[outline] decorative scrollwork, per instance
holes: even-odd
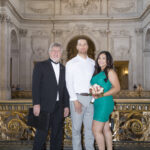
[[[143,139],[144,131],[145,133],[147,129],[148,131],[149,124],[148,117],[147,115],[143,115],[142,112],[132,111],[134,112],[128,112],[124,114],[122,113],[120,113],[120,120],[118,134],[119,134],[119,138],[122,140],[128,140],[139,141]]]
[[[112,114],[110,123],[113,134],[113,141],[146,141],[144,142],[150,141],[150,135],[149,137],[150,129],[150,102],[143,99],[140,104],[139,99],[136,102],[130,99],[126,100],[126,101],[122,99],[120,101],[116,100],[115,101],[116,103],[114,112]],[[31,100],[21,101],[22,102],[16,100],[13,100],[9,101],[1,101],[0,104],[0,140],[3,141],[18,141],[25,140],[23,141],[33,140],[35,133],[36,130],[34,128],[27,126],[27,118],[28,108],[32,106]],[[64,145],[71,145],[72,141],[72,124],[71,119],[72,118],[68,117],[64,119]],[[48,136],[48,141],[50,138],[50,136]]]
[[[33,139],[35,131],[33,128],[29,128],[26,124],[26,117],[27,113],[19,112],[8,112],[2,115],[1,116],[0,124],[2,125],[0,129],[0,130],[2,133],[0,139],[4,140],[5,139],[13,140],[24,139],[25,140],[29,139]]]
[[[71,119],[72,118],[68,117],[65,119],[64,126],[64,131],[65,133],[64,138],[68,138],[71,139],[72,135],[72,126]]]
[[[20,128],[22,123],[21,122],[21,121],[17,119],[13,119],[9,121],[8,126],[8,130],[15,133],[18,132],[20,132],[18,131],[22,128]]]

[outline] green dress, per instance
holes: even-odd
[[[99,121],[102,122],[107,122],[109,119],[109,117],[112,112],[114,108],[114,104],[113,97],[112,95],[110,96],[106,96],[96,99],[95,98],[94,105],[94,115],[93,120]],[[105,73],[103,71],[99,73],[93,77],[92,77],[91,81],[91,85],[97,84],[104,88],[104,93],[110,90],[112,86],[112,85],[109,80],[109,78],[106,83],[104,80],[106,77]]]

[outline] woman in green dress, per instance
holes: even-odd
[[[94,116],[93,121],[92,130],[98,146],[99,150],[105,150],[105,144],[106,142],[107,150],[112,150],[112,135],[109,124],[109,117],[112,112],[114,108],[114,106],[113,95],[120,91],[120,84],[117,75],[113,69],[113,60],[111,54],[107,51],[103,51],[101,52],[100,52],[96,60],[95,67],[95,71],[93,76],[91,80],[91,83],[92,85],[97,84],[104,88],[104,93],[99,95],[100,96],[94,96],[95,99],[94,104]]]

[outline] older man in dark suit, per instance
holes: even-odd
[[[62,52],[62,48],[61,44],[57,43],[52,43],[49,49],[49,59],[45,61],[37,63],[35,66],[33,73],[32,89],[33,101],[33,112],[35,116],[39,116],[41,111],[49,113],[50,114],[48,119],[49,121],[49,127],[51,130],[50,145],[50,149],[53,150],[61,150],[63,131],[63,116],[67,117],[69,113],[69,98],[68,93],[66,88],[65,75],[65,69],[63,65],[59,63],[61,58]],[[42,149],[47,137],[49,129],[45,130],[46,129],[37,129],[36,131],[34,143],[33,148],[33,150],[42,150]]]

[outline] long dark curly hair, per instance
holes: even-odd
[[[97,75],[98,73],[102,71],[101,68],[98,63],[99,56],[102,54],[105,54],[106,56],[106,62],[107,66],[105,67],[104,72],[106,76],[106,79],[104,79],[106,83],[108,79],[108,72],[109,70],[114,68],[113,65],[113,59],[111,55],[108,51],[101,51],[98,55],[96,60],[95,63],[95,70],[93,76]]]

